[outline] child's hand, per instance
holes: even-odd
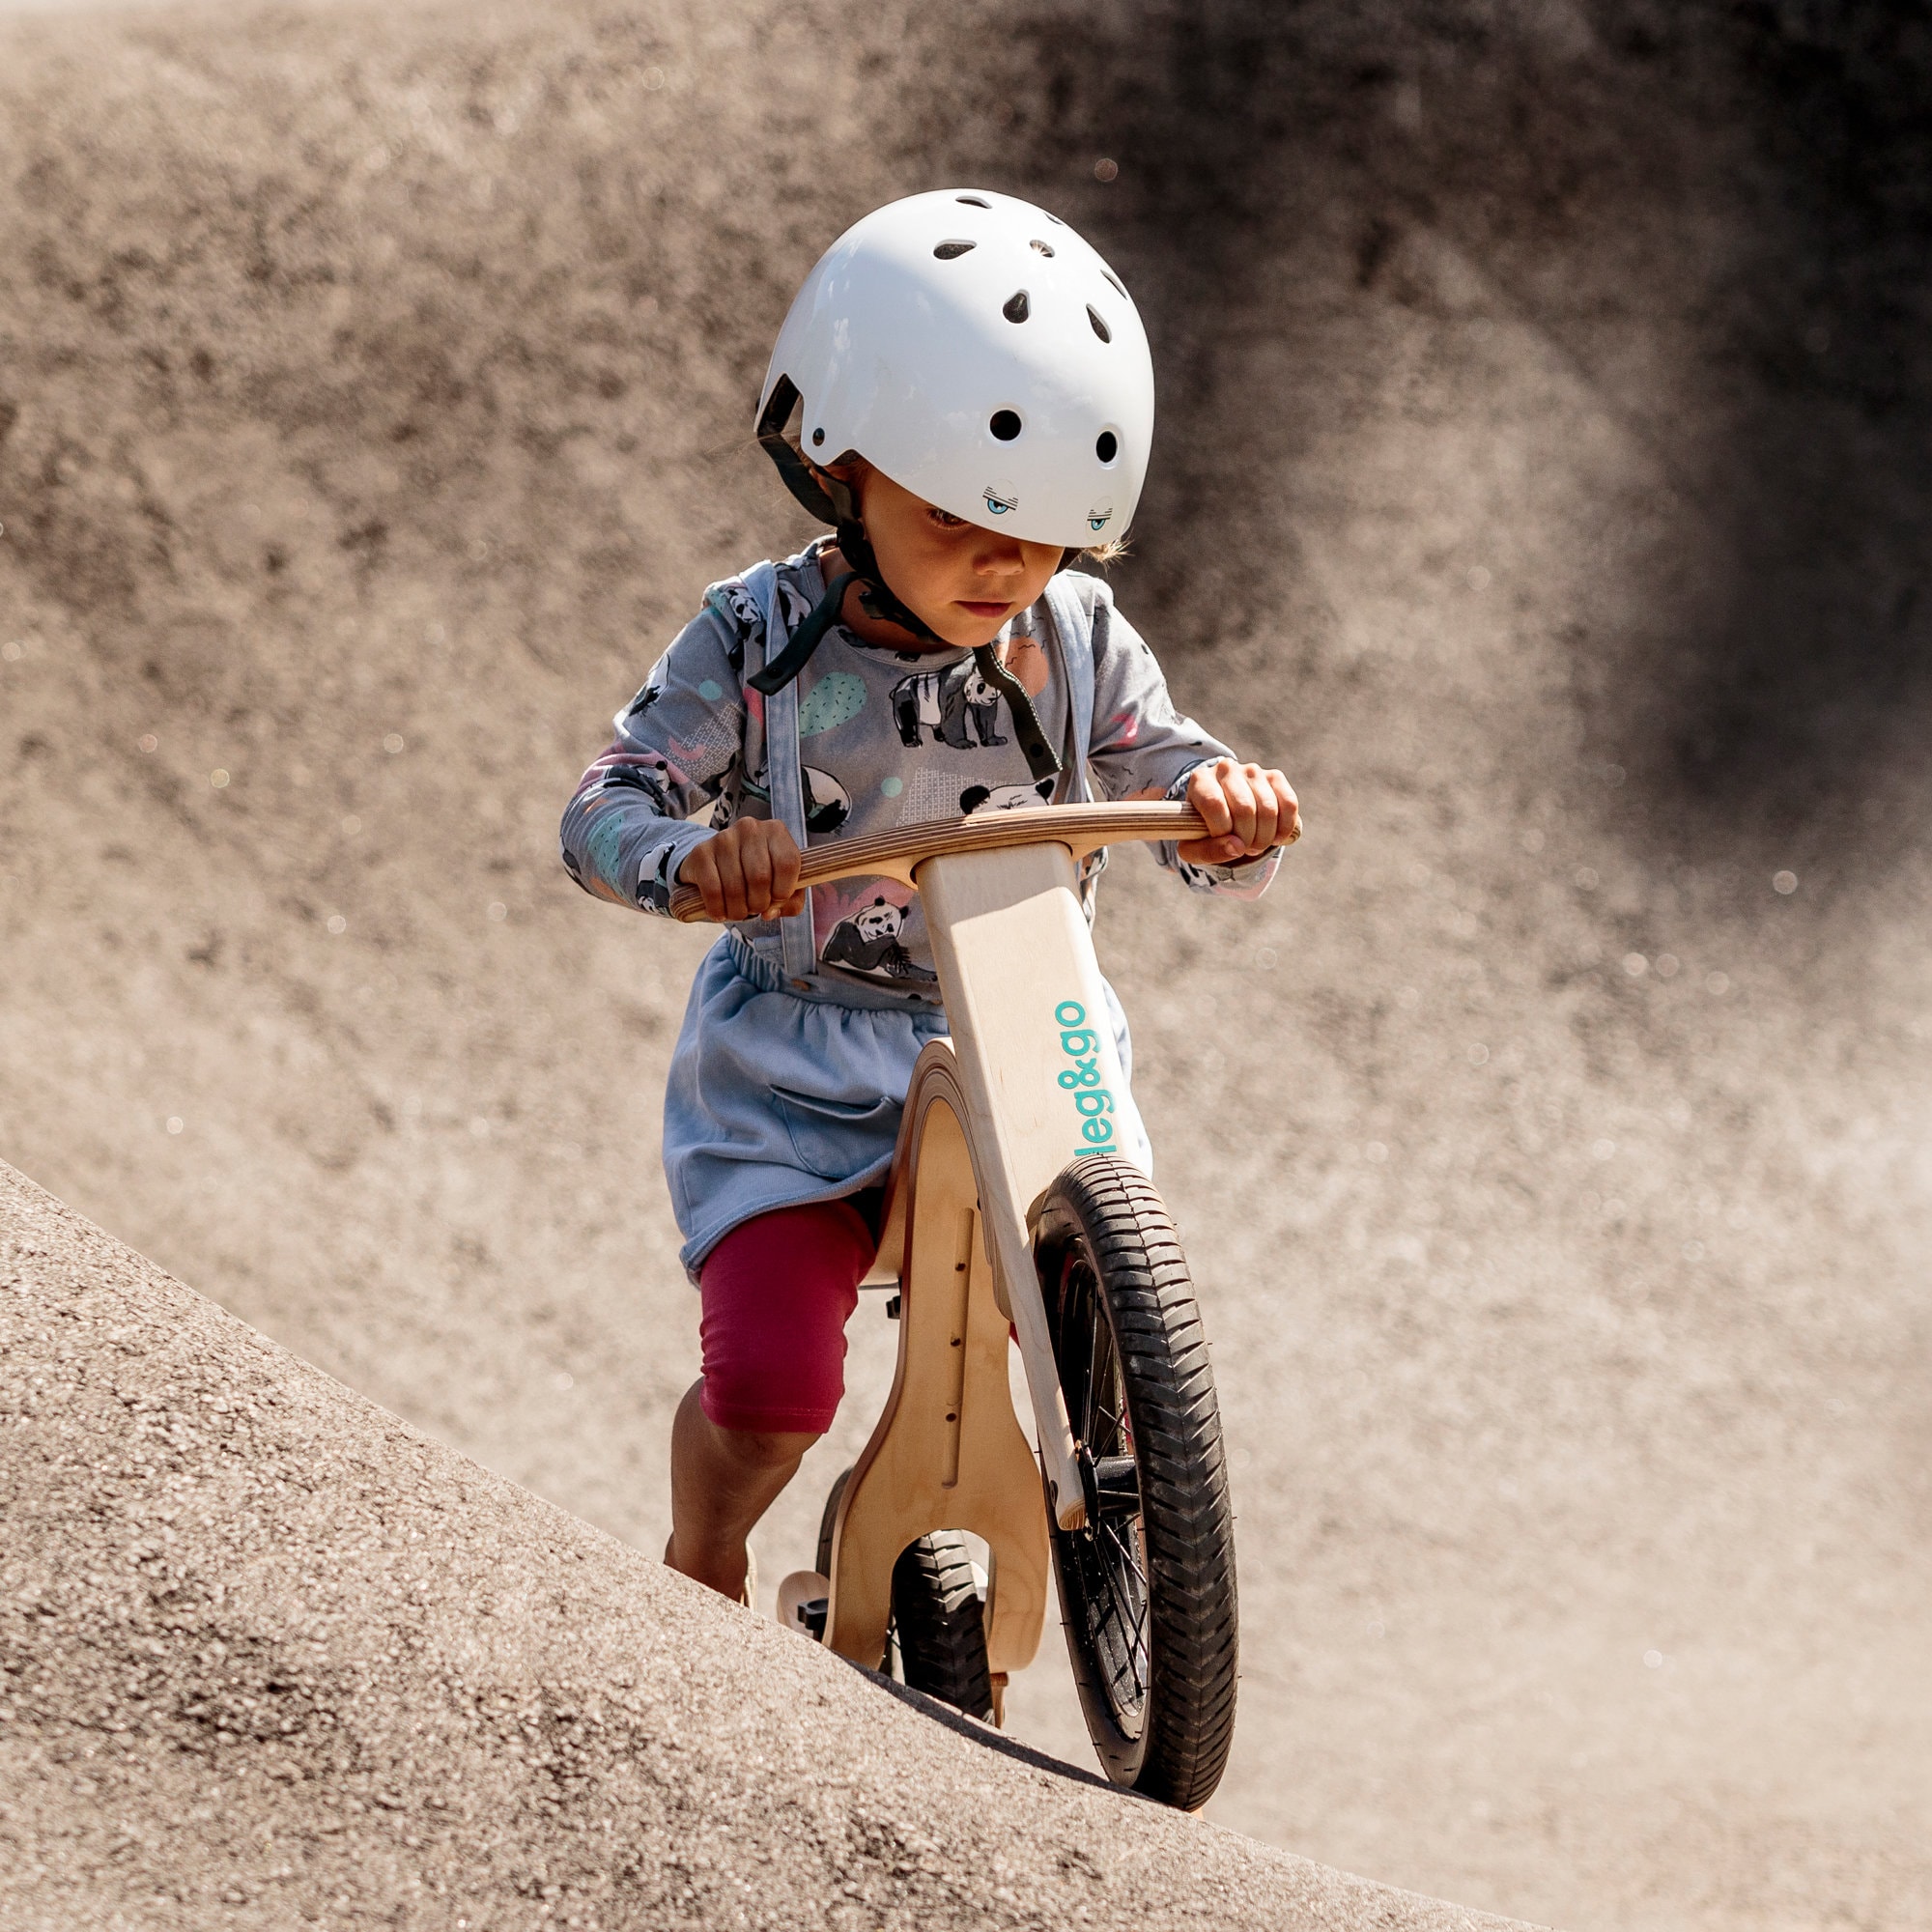
[[[1282,772],[1222,758],[1194,770],[1187,786],[1186,801],[1203,818],[1210,836],[1178,844],[1179,857],[1196,865],[1230,864],[1294,841],[1301,834],[1297,798]]]
[[[727,922],[793,915],[803,910],[804,895],[798,888],[801,854],[787,828],[780,821],[741,818],[693,848],[679,869],[678,880],[700,892],[708,918]]]

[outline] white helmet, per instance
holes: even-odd
[[[782,327],[761,391],[758,429],[797,495],[821,515],[824,497],[776,444],[796,400],[802,400],[801,447],[819,466],[854,451],[907,490],[967,522],[1074,550],[1125,533],[1145,481],[1153,419],[1153,377],[1147,336],[1131,298],[1099,255],[1061,219],[1011,196],[972,189],[932,191],[898,200],[862,218],[832,245],[807,278]]]

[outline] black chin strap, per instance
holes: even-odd
[[[1029,696],[1015,674],[1001,662],[994,644],[988,643],[975,648],[974,657],[982,677],[1007,699],[1020,746],[1035,782],[1058,776],[1063,768],[1061,760],[1047,741]]]
[[[834,578],[821,598],[792,635],[781,655],[748,679],[752,687],[766,696],[774,695],[801,673],[827,631],[837,619],[847,588],[859,580],[855,572],[846,571]]]
[[[835,527],[837,547],[849,568],[830,581],[823,595],[792,635],[781,656],[747,681],[762,695],[771,696],[801,673],[840,611],[847,589],[857,582],[863,609],[875,620],[895,624],[928,643],[952,648],[887,585],[861,518],[856,497],[844,483],[809,464],[783,434],[800,394],[789,379],[781,376],[759,419],[756,436],[796,499],[813,516]],[[1045,737],[1028,693],[989,643],[974,649],[975,662],[987,684],[1005,698],[1035,782],[1059,775],[1064,765]]]

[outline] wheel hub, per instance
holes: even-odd
[[[1083,1443],[1076,1453],[1089,1525],[1097,1525],[1102,1519],[1117,1519],[1138,1515],[1141,1505],[1138,1466],[1132,1455],[1094,1457],[1090,1447]]]

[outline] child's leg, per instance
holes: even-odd
[[[665,1553],[665,1564],[736,1601],[743,1595],[748,1570],[747,1536],[790,1479],[817,1434],[806,1432],[745,1432],[721,1429],[702,1413],[703,1379],[688,1390],[675,1418],[671,1446],[672,1533]]]
[[[793,1476],[807,1449],[829,1427],[843,1392],[844,1330],[877,1240],[852,1203],[840,1201],[776,1210],[741,1225],[717,1245],[701,1267],[703,1376],[680,1404],[672,1437],[672,1535],[665,1556],[668,1565],[735,1600],[746,1575],[746,1536]]]

